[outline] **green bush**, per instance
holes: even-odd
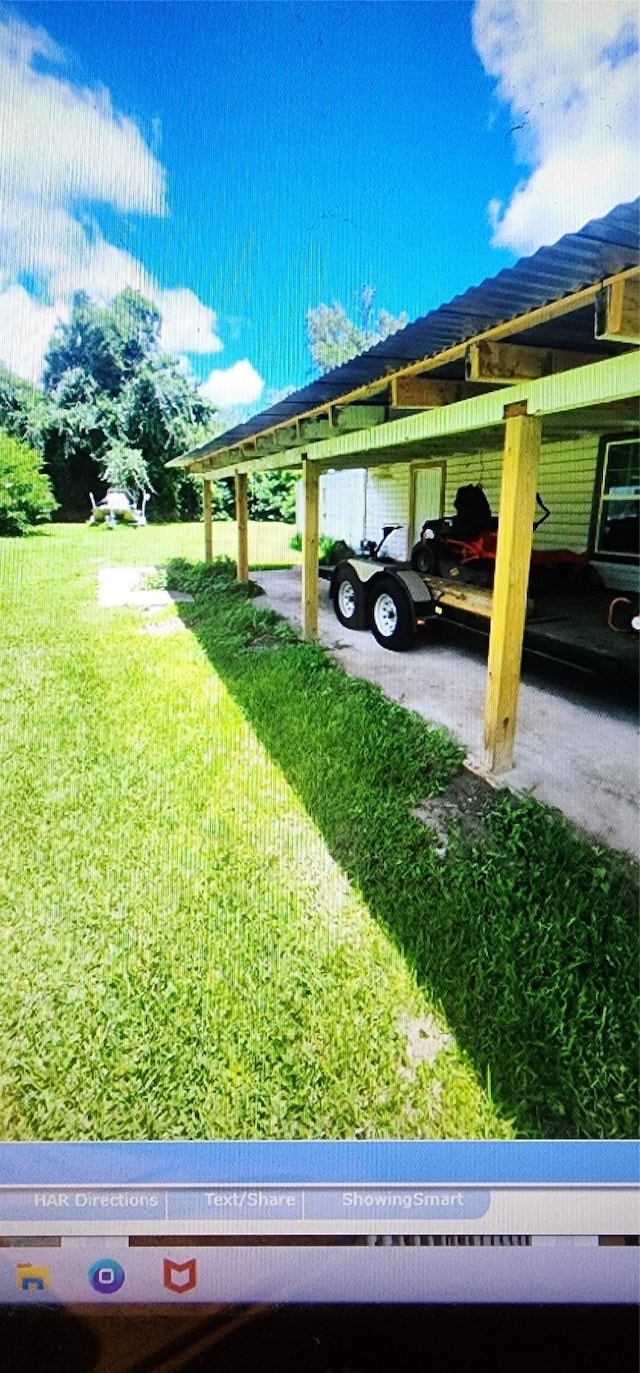
[[[0,431],[0,536],[21,535],[31,526],[49,520],[57,505],[52,493],[48,477],[40,470],[38,454],[25,444],[5,433]]]
[[[332,566],[343,559],[354,556],[354,550],[343,540],[336,540],[332,537],[327,535],[320,535],[318,543],[318,556],[319,564],[326,566]],[[302,551],[302,535],[297,531],[290,541],[290,548],[294,551]]]

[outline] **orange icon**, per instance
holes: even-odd
[[[178,1263],[166,1258],[163,1261],[163,1284],[168,1290],[180,1293],[186,1292],[195,1288],[197,1281],[196,1259],[192,1258],[184,1263]]]

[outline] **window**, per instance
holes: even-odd
[[[598,518],[595,552],[618,557],[637,557],[639,552],[640,512],[640,438],[608,440],[605,444],[603,472]]]

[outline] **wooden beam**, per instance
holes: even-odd
[[[640,343],[640,276],[615,281],[605,288],[596,298],[595,313],[595,335],[596,339],[634,343]]]
[[[211,562],[213,557],[213,537],[212,514],[212,487],[211,480],[205,479],[203,483],[203,510],[205,545],[205,562]]]
[[[302,421],[300,425],[300,442],[305,443],[315,442],[319,440],[333,437],[334,431],[333,427],[329,420],[325,417],[321,417]]]
[[[354,431],[376,426],[384,422],[386,415],[385,406],[367,405],[348,405],[343,407],[336,407],[334,411],[335,426],[339,432]]]
[[[524,628],[527,606],[527,595],[541,439],[542,420],[539,416],[515,415],[506,419],[499,516],[499,524],[490,634],[484,724],[485,765],[492,773],[502,773],[512,768],[516,725]]]
[[[334,466],[355,467],[406,461],[421,457],[430,451],[425,445],[434,441],[434,458],[443,457],[445,443],[451,440],[450,452],[456,452],[456,435],[470,435],[502,425],[506,400],[527,400],[529,413],[548,416],[573,412],[578,425],[580,411],[598,406],[631,403],[639,393],[640,359],[634,349],[574,371],[519,384],[500,391],[490,387],[483,393],[464,401],[392,419],[383,425],[353,433],[338,434],[313,446],[313,459],[327,468]],[[205,460],[190,463],[187,470],[218,477],[231,475],[239,469],[254,471],[301,468],[304,449],[294,448],[281,455],[265,456],[242,462],[236,456],[232,466],[228,452],[222,451]],[[489,441],[483,433],[479,442],[486,448]]]
[[[302,627],[304,640],[317,639],[318,629],[319,582],[318,563],[319,520],[319,474],[317,466],[305,456],[303,460],[304,504],[304,513],[302,559]]]
[[[246,473],[236,472],[235,477],[235,496],[237,531],[237,581],[245,583],[249,580],[248,565],[248,521],[247,488],[248,477]]]
[[[599,361],[597,355],[558,349],[549,349],[484,340],[470,344],[465,355],[465,374],[468,381],[489,383],[497,385],[514,384],[521,381],[534,380],[587,365]]]
[[[426,409],[439,407],[469,398],[481,393],[482,388],[460,381],[408,376],[404,377],[392,378],[390,385],[390,404],[392,408],[405,409]]]
[[[612,275],[603,282],[594,283],[573,293],[535,308],[513,319],[504,321],[478,334],[476,339],[454,344],[429,357],[399,366],[393,363],[381,364],[381,373],[379,377],[347,392],[339,400],[343,404],[374,395],[390,380],[391,376],[410,377],[463,358],[470,343],[478,340],[507,338],[514,333],[535,328],[587,306],[593,305],[599,292],[611,284],[638,277],[638,268],[634,267]],[[239,445],[233,444],[226,448],[211,449],[207,443],[182,456],[180,463],[188,459],[190,472],[198,470],[192,463],[205,456],[221,454],[228,458]],[[325,400],[320,406],[312,407],[306,413],[306,418],[328,412]],[[274,432],[292,421],[282,421],[267,432]],[[296,419],[294,423],[299,436],[300,419]]]

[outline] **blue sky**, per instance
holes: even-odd
[[[165,319],[164,342],[218,404],[262,409],[280,391],[304,384],[313,375],[304,336],[306,309],[339,299],[351,313],[364,282],[376,287],[376,304],[414,318],[539,246],[638,194],[638,11],[634,0],[480,0],[266,3],[110,3],[83,2],[0,6],[0,360],[22,375],[38,379],[50,330],[67,316],[73,290],[84,289],[104,300],[129,283],[154,297]]]

